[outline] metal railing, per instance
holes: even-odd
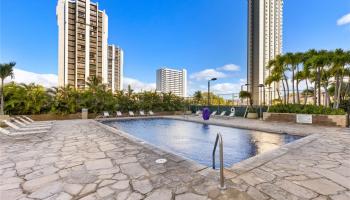
[[[214,148],[212,154],[212,166],[214,170],[215,168],[215,156],[216,148],[219,141],[220,153],[220,184],[219,188],[222,189],[226,189],[224,182],[224,169],[223,152],[223,144],[222,135],[219,133],[218,133],[215,141]]]

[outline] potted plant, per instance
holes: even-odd
[[[251,105],[251,106],[248,107],[247,114],[247,118],[250,119],[257,119],[258,117],[257,108],[256,108]]]
[[[252,106],[253,105],[253,101],[252,101],[250,92],[246,91],[241,91],[239,95],[240,98],[244,99],[248,99],[250,105],[248,107],[247,111],[247,115],[246,117],[250,119],[256,119],[258,118],[257,109]]]

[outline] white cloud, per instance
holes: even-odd
[[[208,80],[215,77],[216,78],[223,78],[228,76],[225,73],[217,71],[218,70],[212,69],[205,69],[205,70],[198,72],[194,73],[189,77],[192,79],[194,79],[198,81],[201,80]]]
[[[237,65],[233,64],[227,64],[221,67],[217,68],[217,70],[230,71],[239,71],[240,69],[241,68]]]
[[[337,21],[337,25],[340,26],[348,24],[350,24],[350,13],[347,14],[343,16],[339,19]]]
[[[221,83],[215,84],[211,87],[211,91],[212,91],[217,94],[224,94],[239,93],[241,89],[241,86],[245,84],[247,82],[243,79],[240,79],[239,82],[235,83]]]
[[[6,78],[5,83],[13,81],[17,83],[24,83],[26,84],[33,83],[42,85],[48,88],[51,87],[57,87],[58,83],[58,76],[55,74],[41,74],[27,71],[16,68],[14,68],[14,79]],[[124,77],[124,81],[123,85],[125,89],[129,85],[131,85],[132,89],[136,91],[142,91],[155,90],[157,84],[153,83],[145,83],[133,78]]]
[[[243,85],[247,82],[246,81],[245,79],[240,79],[238,82],[232,83],[225,82],[223,83],[212,84],[211,87],[211,92],[213,92],[216,94],[230,94],[228,95],[224,95],[225,98],[232,98],[231,94],[234,93],[239,93],[241,88],[241,85]],[[207,92],[207,86],[205,83],[204,85],[200,84],[194,84],[194,83],[189,85],[189,94],[192,95],[193,95],[195,91],[198,91]]]
[[[127,89],[128,85],[130,85],[132,89],[136,92],[142,91],[146,91],[155,90],[156,88],[156,84],[154,83],[145,83],[136,79],[127,77],[124,77],[123,81],[123,85],[124,89]]]
[[[27,71],[16,68],[14,68],[14,79],[11,80],[10,78],[5,79],[5,82],[9,82],[13,81],[17,83],[23,83],[27,84],[32,83],[43,85],[45,87],[56,87],[58,84],[58,76],[55,74],[41,74]]]

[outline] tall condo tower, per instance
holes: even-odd
[[[265,87],[259,87],[260,84],[264,84],[266,78],[270,75],[270,71],[266,67],[271,59],[273,59],[278,55],[282,53],[282,36],[283,14],[283,0],[248,0],[248,50],[247,71],[248,91],[252,94],[253,103],[256,105],[264,103],[269,104],[273,99],[277,98],[277,94],[276,90],[279,86],[279,84],[271,85],[271,88]]]
[[[166,68],[162,68],[157,70],[156,83],[156,90],[162,92],[166,93],[171,92],[176,95],[182,97],[186,97],[187,95],[187,72],[185,69],[179,70],[172,69]]]
[[[58,68],[59,86],[72,85],[79,89],[84,89],[89,76],[95,76],[102,77],[102,82],[107,83],[107,48],[108,26],[108,17],[104,11],[99,10],[98,4],[90,2],[90,0],[58,0],[56,11],[58,27]]]
[[[123,90],[123,50],[119,47],[114,46],[116,45],[109,45],[108,48],[108,70],[107,70],[105,75],[107,78],[107,83],[106,83],[108,86],[113,92]]]

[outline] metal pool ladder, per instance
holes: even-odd
[[[219,133],[218,133],[215,141],[214,148],[212,154],[212,168],[215,169],[215,156],[216,148],[219,141],[220,153],[220,184],[219,188],[223,190],[224,189],[226,189],[224,182],[224,169],[223,152],[223,144],[222,135]]]

